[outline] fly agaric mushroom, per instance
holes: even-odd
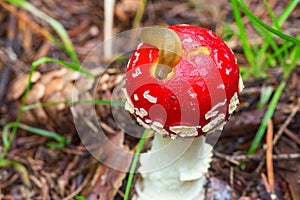
[[[140,200],[170,200],[187,200],[204,199],[204,186],[206,182],[206,175],[212,155],[212,146],[205,141],[208,136],[222,131],[223,127],[236,108],[239,102],[237,94],[243,87],[237,63],[232,51],[216,34],[209,30],[195,26],[185,25],[175,25],[167,27],[150,27],[142,29],[141,34],[142,42],[134,53],[128,64],[126,72],[126,98],[125,108],[134,116],[139,124],[156,132],[150,153],[154,155],[146,158],[141,157],[139,170],[144,180],[137,181],[136,188],[137,194],[134,198]],[[160,156],[155,156],[158,150]],[[182,149],[185,144],[186,148]]]

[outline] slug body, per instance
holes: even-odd
[[[167,28],[161,27],[147,27],[142,29],[140,37],[143,42],[147,44],[149,44],[158,48],[159,50],[159,56],[158,63],[155,67],[154,74],[155,77],[161,80],[165,79],[172,70],[178,63],[182,55],[183,50],[182,49],[181,41],[178,35],[172,30]]]

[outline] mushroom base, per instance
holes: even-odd
[[[177,138],[176,140],[156,134],[154,138],[152,149],[146,154],[142,155],[140,160],[141,166],[139,170],[143,179],[136,183],[136,187],[137,195],[133,197],[133,200],[200,200],[204,199],[205,193],[204,187],[207,182],[205,175],[207,174],[212,158],[212,146],[206,143],[205,142],[205,137],[201,136],[195,139]]]

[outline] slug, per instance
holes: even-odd
[[[183,50],[182,49],[181,41],[178,35],[172,30],[167,28],[161,27],[146,27],[142,29],[140,36],[142,42],[149,44],[158,48],[159,50],[159,59],[155,69],[154,76],[159,79],[162,80],[168,77],[168,75],[178,63],[182,55]]]

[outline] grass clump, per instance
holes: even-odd
[[[264,4],[273,24],[272,26],[266,24],[252,13],[246,5],[243,0],[231,0],[234,18],[239,31],[238,36],[241,42],[244,54],[249,64],[249,67],[245,67],[241,66],[241,72],[244,79],[246,79],[250,76],[257,78],[265,78],[267,73],[267,69],[271,67],[278,66],[282,69],[283,73],[281,81],[275,90],[271,99],[264,117],[248,152],[248,155],[252,155],[256,150],[266,130],[268,121],[272,117],[291,71],[295,68],[300,57],[300,36],[294,37],[285,34],[281,28],[283,24],[288,18],[299,2],[299,0],[291,0],[278,17],[276,17],[269,4],[266,0],[264,0]],[[242,12],[248,17],[253,28],[257,31],[258,37],[263,37],[265,41],[260,45],[253,45],[251,46],[248,39],[250,35],[247,35],[246,28],[242,21]],[[279,38],[279,44],[275,42],[275,37]],[[264,99],[261,102],[267,103]],[[258,106],[262,108],[262,105]]]

